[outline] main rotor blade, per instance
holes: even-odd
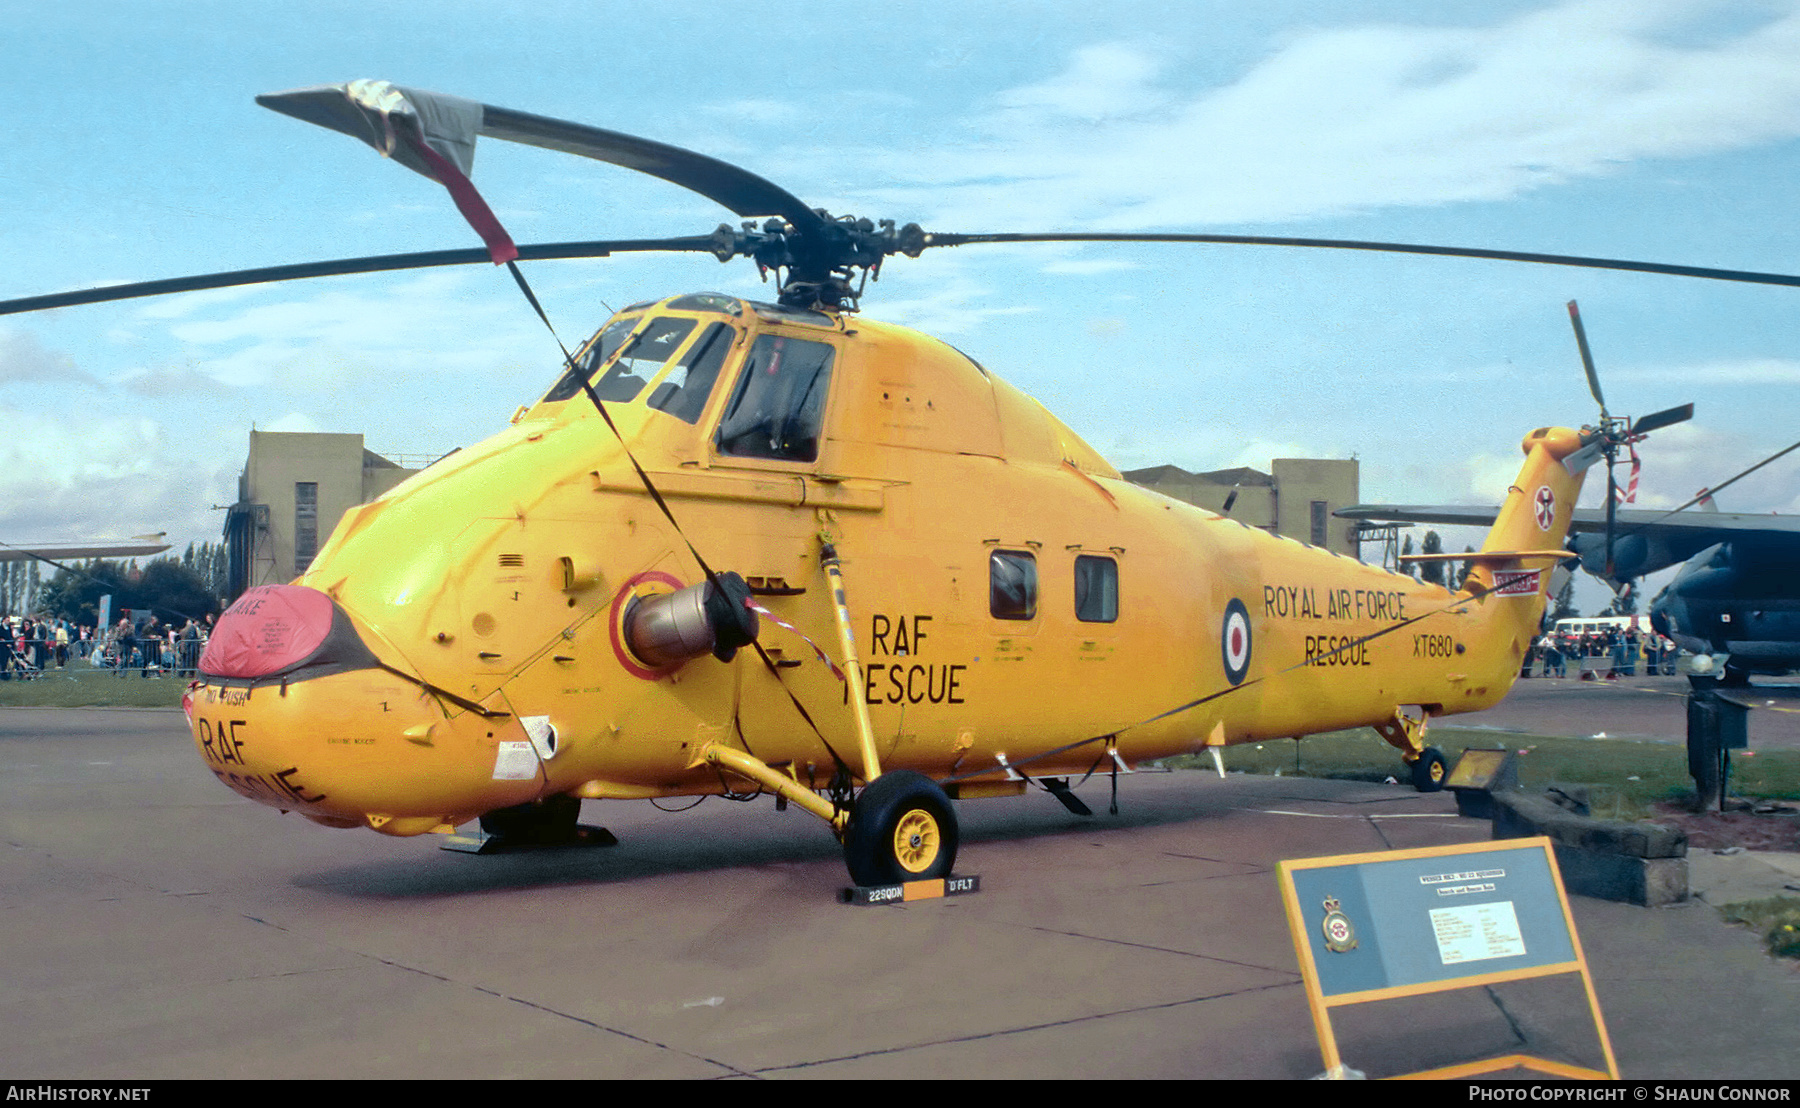
[[[1415,244],[1348,240],[1212,234],[1143,233],[1001,233],[979,234],[927,233],[923,246],[955,246],[986,243],[1068,242],[1152,242],[1262,245],[1402,253],[1497,260],[1650,273],[1749,283],[1800,287],[1800,276],[1795,275],[1587,257]]]
[[[703,195],[741,216],[779,216],[804,233],[818,233],[825,221],[802,201],[767,180],[723,161],[678,147],[614,131],[376,81],[361,81],[343,85],[318,86],[256,96],[257,104],[310,123],[356,137],[429,177],[437,175],[402,143],[392,142],[390,112],[412,119],[428,141],[456,159],[465,175],[470,171],[477,134],[596,159],[663,179]]]
[[[251,269],[119,285],[0,301],[0,315],[193,291],[330,276],[492,262],[486,248],[476,248],[365,257]],[[720,242],[713,235],[668,239],[595,241],[531,245],[519,247],[519,259],[534,260],[606,257],[614,253],[667,251],[716,253]]]
[[[811,208],[784,189],[751,172],[709,156],[659,142],[604,129],[483,104],[482,135],[596,159],[653,176],[702,194],[741,216],[780,216],[805,235],[822,231],[825,221]]]
[[[1606,405],[1576,301],[1572,300],[1566,304],[1576,338],[1579,353],[1590,387],[1590,391],[1600,408],[1603,423],[1608,414]]]
[[[1634,435],[1646,434],[1657,429],[1689,420],[1693,417],[1694,407],[1692,402],[1648,415],[1634,422],[1630,428],[1630,433]]]

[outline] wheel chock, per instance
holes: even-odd
[[[946,878],[932,879],[889,885],[846,887],[840,891],[839,898],[841,903],[861,905],[881,905],[902,903],[970,894],[980,890],[980,879],[978,875],[953,875]]]
[[[617,838],[605,828],[579,824],[574,829],[573,835],[552,840],[510,839],[478,830],[471,833],[449,835],[439,847],[443,850],[480,855],[496,855],[553,849],[610,847],[618,844]]]

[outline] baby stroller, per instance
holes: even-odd
[[[33,661],[31,650],[17,650],[9,642],[6,647],[6,661],[8,678],[15,677],[22,680],[34,679],[42,675],[42,668]]]

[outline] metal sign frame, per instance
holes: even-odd
[[[1618,1079],[1617,1067],[1549,838],[1535,838],[1281,861],[1278,866],[1278,883],[1328,1074],[1344,1073],[1329,1015],[1334,1007],[1569,973],[1580,974],[1606,1064],[1605,1071],[1516,1054],[1403,1076],[1417,1078],[1456,1078],[1522,1067],[1564,1078]]]

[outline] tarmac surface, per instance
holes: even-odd
[[[1517,681],[1503,702],[1486,711],[1446,717],[1436,723],[1446,727],[1479,727],[1541,735],[1625,738],[1685,743],[1688,678],[1679,676],[1578,680],[1572,666],[1566,679],[1534,677]],[[1724,697],[1750,707],[1747,726],[1751,749],[1800,749],[1800,686],[1762,679],[1752,688],[1718,690]]]
[[[237,798],[203,770],[177,711],[0,710],[0,1073],[9,1078],[1307,1078],[1323,1068],[1274,876],[1278,860],[1488,839],[1488,824],[1456,817],[1452,799],[1394,786],[1194,772],[1138,774],[1120,779],[1120,816],[1109,816],[1103,779],[1082,789],[1097,818],[1075,819],[1048,796],[965,803],[959,872],[982,878],[975,895],[876,908],[839,904],[844,872],[836,844],[811,816],[715,799],[678,815],[638,802],[585,803],[584,818],[618,833],[617,848],[479,857],[437,850],[438,841],[323,829]],[[1620,1070],[1626,1078],[1800,1078],[1800,975],[1701,900],[1654,910],[1570,898]],[[1347,1063],[1376,1077],[1513,1051],[1599,1066],[1598,1044],[1574,976],[1341,1008],[1333,1019]],[[1770,895],[1800,881],[1795,859],[1693,854],[1689,882],[1713,902]]]

